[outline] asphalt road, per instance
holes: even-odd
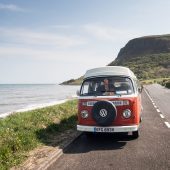
[[[89,139],[83,134],[69,146],[67,150],[48,170],[91,170],[95,169],[100,170],[108,169],[117,170],[170,170],[170,128],[167,127],[154,106],[144,90],[142,94],[143,104],[143,120],[140,128],[141,136],[137,139],[131,139],[130,135],[124,134],[101,134]]]
[[[153,85],[148,85],[145,87],[148,92],[152,98],[157,108],[159,109],[169,122],[170,122],[170,89],[168,89],[158,84],[151,84]]]

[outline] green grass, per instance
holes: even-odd
[[[50,141],[50,137],[54,134],[56,135],[69,129],[75,127],[76,123],[77,104],[77,100],[72,100],[74,101],[69,101],[63,104],[44,108],[26,112],[13,114],[4,119],[0,119],[0,169],[8,169],[13,166],[20,164],[26,158],[29,151],[32,150],[38,146],[46,144]]]

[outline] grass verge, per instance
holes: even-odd
[[[154,79],[142,80],[141,81],[142,84],[149,84],[158,83],[164,86],[166,86],[166,83],[170,81],[170,78],[156,78],[158,79]]]
[[[55,135],[75,127],[76,123],[77,104],[77,100],[72,100],[60,105],[53,106],[26,112],[13,114],[4,119],[0,119],[0,169],[8,169],[19,164],[26,159],[29,151],[41,145],[50,143],[50,139],[55,133]]]

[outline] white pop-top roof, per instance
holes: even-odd
[[[127,76],[131,77],[136,78],[136,76],[134,74],[129,68],[120,66],[107,66],[105,67],[101,67],[88,70],[87,71],[85,74],[84,78],[94,77],[101,76]]]

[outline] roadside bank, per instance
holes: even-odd
[[[17,166],[23,162],[24,160],[28,159],[30,151],[34,150],[36,148],[42,148],[45,146],[58,146],[59,148],[63,145],[62,140],[66,140],[67,135],[69,130],[73,129],[73,133],[76,125],[77,100],[71,100],[59,105],[34,110],[21,113],[17,113],[0,120],[0,137],[1,135],[0,142],[0,169],[8,169],[12,167]],[[61,135],[65,133],[66,135],[61,141]]]

